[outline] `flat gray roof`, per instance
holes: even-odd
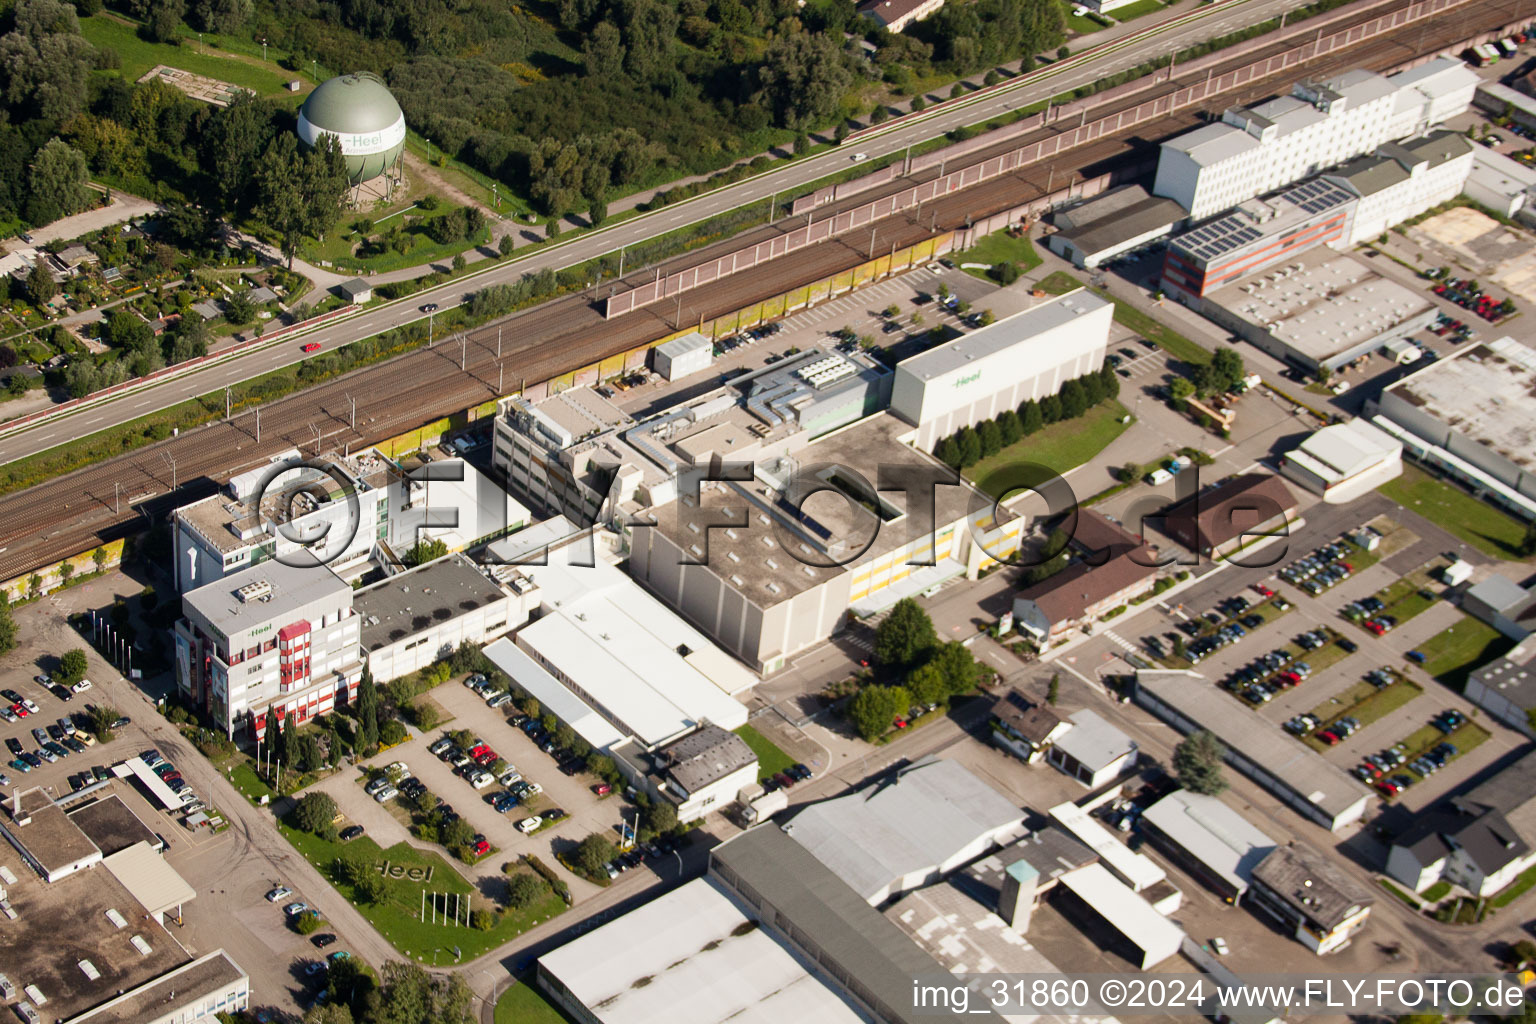
[[[67,811],[69,819],[100,849],[104,856],[110,856],[139,842],[158,845],[159,841],[153,831],[115,794],[108,795]]]
[[[871,898],[908,875],[941,865],[979,838],[1022,822],[1021,809],[955,761],[926,758],[899,770],[892,780],[878,780],[853,793],[810,804],[783,825],[784,831],[863,897]]]
[[[928,1024],[933,1017],[913,1011],[910,993],[913,978],[947,975],[947,971],[806,849],[771,822],[743,832],[711,850],[711,871],[735,891],[749,890],[776,911],[849,979],[847,983],[867,1001],[878,1000],[877,1013],[896,1024]],[[977,1020],[997,1022],[999,1017],[991,1012],[974,1015]]]
[[[374,651],[438,624],[469,613],[506,598],[507,592],[489,578],[473,563],[461,554],[450,555],[355,592],[353,607],[362,620],[360,641],[365,651]]]
[[[701,1024],[856,1024],[863,1019],[844,995],[818,973],[810,972],[774,932],[756,925],[715,878],[698,878],[666,893],[541,956],[539,966],[604,1024],[650,1024],[662,1020]]]
[[[1056,747],[1093,771],[1097,771],[1137,748],[1136,743],[1127,735],[1090,709],[1082,709],[1069,716],[1074,726],[1053,742]]]
[[[1330,818],[1336,819],[1367,799],[1367,793],[1356,780],[1299,741],[1285,734],[1279,727],[1259,717],[1239,703],[1216,692],[1211,681],[1196,673],[1173,671],[1138,671],[1135,685],[1184,718],[1215,734],[1223,744],[1266,772]]]
[[[1168,230],[1189,216],[1189,212],[1172,199],[1149,195],[1142,186],[1130,185],[1099,196],[1057,217],[1058,222],[1067,221],[1059,235],[1082,252],[1090,254],[1102,251],[1160,229]]]
[[[275,621],[284,621],[299,609],[332,596],[351,592],[351,586],[325,565],[292,565],[273,559],[229,575],[222,579],[191,591],[183,596],[183,602],[228,637],[241,633],[254,626]],[[243,602],[235,594],[243,586],[270,581],[271,590],[266,599],[255,599]],[[294,561],[309,557],[306,552],[296,551],[289,558]]]
[[[1434,309],[1428,298],[1375,273],[1361,261],[1321,245],[1299,255],[1288,267],[1272,267],[1217,289],[1204,299],[1225,309],[1232,316],[1257,325],[1290,347],[1315,360],[1321,361]]]
[[[1229,159],[1260,147],[1261,143],[1241,129],[1231,125],[1220,123],[1213,123],[1192,130],[1163,143],[1164,148],[1185,152],[1193,161],[1202,166],[1209,166]]]
[[[1217,798],[1184,790],[1176,790],[1147,808],[1142,816],[1143,822],[1152,826],[1196,860],[1221,877],[1239,891],[1245,890],[1251,881],[1253,870],[1277,844],[1238,812]]]
[[[1524,469],[1536,468],[1536,352],[1506,336],[1441,359],[1384,388],[1383,395],[1394,394],[1448,427],[1489,448]]]
[[[1079,288],[936,347],[903,360],[897,365],[923,380],[931,380],[978,360],[1008,349],[1045,332],[1069,323],[1110,303],[1084,288]]]
[[[19,864],[19,858],[8,845],[0,844],[0,863],[6,864],[19,881],[7,886],[7,898],[19,916],[0,929],[0,970],[18,985],[37,985],[48,1001],[44,1009],[46,1020],[67,1020],[182,965],[190,959],[165,928],[155,921],[111,872],[99,865],[48,884]],[[140,936],[151,951],[142,955],[130,941],[133,935]],[[86,960],[98,976],[93,980],[79,964]],[[114,911],[124,923],[120,929],[107,914]]]
[[[69,1024],[138,1024],[169,1008],[185,1005],[204,995],[228,990],[239,985],[247,975],[224,950],[219,949],[168,973],[74,1020]]]
[[[24,826],[7,817],[3,826],[26,850],[29,855],[51,872],[65,868],[100,851],[82,829],[44,791],[34,789],[21,793]],[[12,802],[8,796],[5,801],[5,811],[9,816]]]
[[[689,735],[665,748],[662,752],[668,763],[667,771],[687,792],[692,793],[757,761],[756,756],[741,737],[709,722]]]

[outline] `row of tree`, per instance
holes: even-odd
[[[1054,423],[1078,418],[1103,401],[1118,398],[1120,380],[1107,360],[1101,369],[1066,381],[1057,393],[1022,403],[1017,410],[1006,410],[994,418],[973,426],[967,426],[937,442],[934,454],[939,460],[958,469],[973,466],[982,459],[993,456],[1006,447]]]
[[[981,671],[969,649],[959,642],[940,642],[929,616],[914,599],[905,598],[895,604],[876,629],[874,654],[882,680],[866,682],[849,700],[844,713],[864,740],[872,740],[889,731],[896,719],[905,717],[912,705],[944,705],[954,697],[970,691],[979,681]]]

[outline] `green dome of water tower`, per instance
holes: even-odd
[[[368,72],[354,72],[327,80],[311,93],[300,109],[297,130],[300,140],[312,147],[325,135],[335,135],[339,140],[351,183],[355,186],[378,177],[397,167],[405,145],[406,127],[403,113],[398,103],[378,76]]]

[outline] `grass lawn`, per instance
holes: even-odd
[[[744,725],[733,731],[752,749],[759,761],[759,779],[766,778],[784,770],[797,762],[770,740],[750,725]]]
[[[1083,283],[1073,276],[1062,271],[1055,271],[1036,283],[1036,287],[1053,295],[1062,295],[1081,287]]]
[[[236,789],[254,803],[259,803],[263,796],[269,799],[277,794],[260,778],[251,765],[243,760],[233,766],[227,776]]]
[[[1347,715],[1357,718],[1363,728],[1380,719],[1395,709],[1408,703],[1422,694],[1422,689],[1415,683],[1404,680],[1378,691],[1368,683],[1362,683],[1373,691],[1352,705],[1336,705],[1333,701],[1314,709],[1312,713],[1325,720],[1325,725],[1337,718]],[[1308,736],[1306,741],[1317,750],[1327,749],[1321,741]]]
[[[1492,898],[1491,903],[1496,908],[1501,908],[1512,902],[1536,885],[1536,867],[1532,867],[1523,872],[1514,882]]]
[[[1514,646],[1513,642],[1493,628],[1469,616],[1464,616],[1460,621],[1419,645],[1419,649],[1427,658],[1422,668],[1438,681],[1456,691],[1461,692],[1471,671],[1506,653]]]
[[[1442,880],[1436,882],[1424,891],[1423,898],[1427,901],[1432,903],[1437,902],[1445,898],[1449,893],[1451,889],[1451,884],[1446,881]]]
[[[1512,517],[1413,466],[1405,465],[1401,476],[1378,487],[1379,491],[1405,507],[1414,511],[1492,556],[1505,559],[1516,557],[1524,534],[1524,526]]]
[[[348,843],[332,842],[294,828],[279,820],[279,829],[301,854],[404,955],[427,965],[447,965],[455,962],[454,947],[458,947],[464,959],[472,959],[561,912],[566,905],[553,893],[529,908],[501,913],[489,932],[446,924],[423,923],[420,919],[422,891],[447,897],[472,895],[478,909],[491,909],[486,899],[441,856],[401,843],[383,850],[367,835]],[[417,879],[389,877],[386,899],[376,904],[356,904],[347,868],[356,863],[372,868],[380,863],[420,874]]]
[[[508,988],[496,1002],[494,1014],[494,1024],[565,1024],[567,1018],[554,1006],[548,1002],[535,987],[518,982]]]
[[[1212,354],[1203,347],[1157,321],[1150,316],[1120,301],[1115,301],[1114,320],[1153,342],[1173,356],[1193,365],[1209,363]]]
[[[1005,448],[992,457],[983,459],[967,471],[967,476],[983,491],[994,497],[1002,497],[1000,491],[1015,483],[1014,475],[1003,471],[1018,464],[1031,463],[1047,467],[1060,475],[1090,460],[1127,429],[1128,425],[1120,421],[1128,412],[1118,401],[1105,401],[1077,419],[1055,423]]]
[[[1100,31],[1108,27],[1088,16],[1077,16],[1071,13],[1072,9],[1075,5],[1068,3],[1066,5],[1065,23],[1070,33],[1077,35],[1084,35]]]
[[[333,262],[337,268],[381,272],[438,261],[450,261],[453,256],[486,242],[491,234],[488,225],[473,237],[464,241],[442,244],[433,240],[427,232],[428,223],[458,208],[456,204],[440,202],[434,211],[411,208],[412,203],[403,203],[388,211],[363,211],[343,218],[328,235],[324,243],[308,242],[300,255],[308,260]],[[395,226],[404,224],[408,217],[413,221],[405,230],[413,245],[404,255],[390,248],[376,253],[377,246],[365,246],[363,250],[373,254],[365,256],[353,255],[354,246],[362,240],[354,231],[355,224],[364,218],[372,220],[375,226],[371,234],[376,238]]]
[[[266,70],[236,57],[215,55],[197,51],[194,44],[179,46],[145,41],[138,36],[136,26],[106,12],[80,19],[81,34],[95,47],[112,49],[121,59],[120,75],[124,80],[134,81],[158,64],[173,67],[249,89],[261,95],[287,95],[285,83],[298,75]]]
[[[952,254],[950,258],[962,266],[968,263],[984,263],[986,267],[964,269],[973,276],[996,283],[989,273],[989,268],[997,263],[1012,262],[1019,264],[1021,272],[1027,273],[1042,262],[1031,241],[1026,235],[1011,237],[1006,230],[1000,230],[982,238],[976,245],[966,250]]]
[[[1164,9],[1164,4],[1157,0],[1137,0],[1137,2],[1113,9],[1108,12],[1107,16],[1119,22],[1126,22]]]
[[[1404,891],[1394,884],[1384,879],[1378,879],[1378,884],[1387,891],[1407,905],[1415,910],[1419,907],[1418,903],[1407,895]],[[498,1003],[498,1017],[497,1024],[501,1024],[499,1013],[500,1008]]]

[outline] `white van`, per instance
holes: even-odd
[[[1143,478],[1149,485],[1158,486],[1165,484],[1173,479],[1173,475],[1163,468],[1159,467],[1154,469]]]

